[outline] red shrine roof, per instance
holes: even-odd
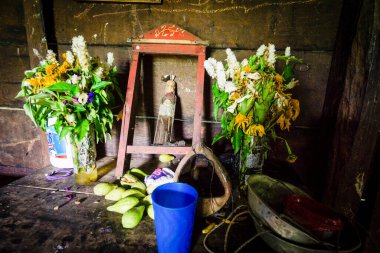
[[[138,38],[129,39],[128,41],[134,43],[146,43],[167,44],[195,44],[208,45],[208,42],[203,40],[198,37],[174,24],[165,24],[139,36]]]

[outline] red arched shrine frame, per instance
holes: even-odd
[[[132,57],[123,112],[122,126],[120,136],[117,163],[115,173],[115,177],[121,177],[123,174],[126,154],[172,154],[185,155],[192,150],[192,147],[201,142],[201,125],[203,109],[204,77],[204,65],[207,42],[202,40],[194,35],[175,25],[163,25],[155,29],[142,35],[137,39],[132,39]],[[197,56],[198,60],[197,71],[197,78],[194,105],[195,110],[194,114],[193,127],[192,146],[177,147],[167,146],[154,146],[132,145],[133,135],[133,127],[135,107],[135,101],[134,96],[138,88],[136,80],[140,74],[139,72],[141,60],[143,54],[172,55],[184,55]]]

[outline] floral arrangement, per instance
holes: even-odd
[[[240,174],[243,175],[247,174],[245,163],[248,155],[256,148],[264,148],[266,158],[267,152],[270,148],[269,144],[269,140],[283,139],[288,153],[288,162],[293,162],[298,158],[292,152],[286,140],[276,135],[275,126],[278,125],[281,130],[289,130],[292,121],[298,117],[300,110],[299,101],[292,98],[292,94],[289,91],[299,82],[294,79],[294,74],[291,62],[300,62],[302,61],[291,55],[289,46],[287,47],[284,55],[276,55],[275,45],[271,44],[260,46],[255,54],[240,62],[238,62],[235,55],[230,48],[226,50],[227,57],[226,64],[209,57],[204,63],[204,67],[211,78],[216,79],[212,87],[215,119],[218,120],[219,108],[222,112],[220,119],[222,132],[213,138],[213,144],[222,138],[230,139],[235,155],[240,153]],[[276,71],[275,66],[277,60],[282,60],[285,64],[280,74]]]
[[[86,43],[82,35],[72,38],[72,51],[68,51],[62,55],[63,63],[61,64],[56,60],[56,55],[52,50],[48,50],[44,60],[35,49],[34,52],[40,59],[40,65],[34,69],[25,71],[25,77],[22,82],[21,90],[16,98],[25,98],[24,109],[26,113],[32,120],[38,126],[45,132],[48,118],[56,118],[54,126],[61,139],[70,136],[71,144],[75,145],[82,140],[91,127],[95,128],[97,142],[110,138],[110,133],[113,122],[113,116],[112,109],[115,99],[113,93],[115,90],[121,98],[121,95],[116,78],[117,68],[112,66],[114,58],[111,52],[107,54],[107,62],[103,62],[97,57],[91,57],[87,49]]]

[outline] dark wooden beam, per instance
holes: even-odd
[[[336,176],[339,172],[332,161],[334,160],[333,154],[335,148],[333,145],[340,105],[342,100],[346,84],[345,81],[347,71],[347,67],[351,54],[352,46],[357,30],[357,25],[363,0],[344,0],[342,6],[341,13],[331,65],[325,96],[321,119],[321,136],[319,145],[320,155],[320,166],[319,181],[323,182],[327,181],[326,185],[321,185],[320,193],[320,197],[326,193],[326,201],[331,205],[335,197],[335,192],[331,188],[335,182]]]
[[[380,241],[379,227],[380,217],[378,213],[380,202],[380,192],[379,187],[380,173],[378,172],[380,148],[379,140],[380,120],[380,104],[378,100],[380,93],[380,77],[378,73],[380,66],[380,19],[378,15],[380,6],[380,0],[364,0],[361,9],[355,35],[346,67],[345,78],[342,83],[344,87],[336,87],[341,89],[340,100],[335,100],[337,108],[331,115],[336,114],[336,118],[332,119],[334,123],[330,133],[332,134],[330,154],[329,179],[325,199],[330,204],[336,209],[352,220],[359,220],[372,235],[371,242],[367,241],[364,252],[375,252],[373,245]]]
[[[28,50],[30,62],[30,67],[33,68],[39,65],[40,59],[33,52],[35,48],[44,58],[47,51],[47,45],[46,36],[44,28],[44,22],[42,10],[42,4],[41,0],[23,0],[24,13],[25,17],[25,24],[26,34],[28,46]],[[44,152],[42,151],[40,161],[42,167],[48,165],[49,161],[49,156],[48,152]],[[41,141],[41,150],[44,150],[48,151],[47,141]],[[46,140],[45,134],[41,131],[39,139],[42,140]]]
[[[31,67],[36,67],[39,63],[40,60],[33,54],[33,49],[39,50],[38,51],[42,56],[46,55],[47,48],[47,44],[43,18],[42,8],[42,4],[41,0],[23,0],[24,7],[25,21],[25,25],[27,37],[28,48],[30,60]]]

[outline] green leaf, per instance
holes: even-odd
[[[219,107],[217,104],[214,104],[213,111],[215,121],[218,121],[218,117]]]
[[[102,126],[99,120],[99,116],[96,116],[95,119],[94,124],[95,122],[95,127],[97,135],[96,136],[97,141],[98,143],[100,139],[103,139],[102,132],[103,134],[102,127]]]
[[[102,103],[107,104],[108,104],[108,102],[104,96],[103,97],[102,92],[98,93],[97,92],[94,94],[99,94],[96,96],[95,97],[101,98],[99,99]],[[104,91],[103,89],[102,91]]]
[[[234,132],[234,135],[232,141],[232,145],[234,152],[235,155],[239,152],[241,148],[241,144],[243,136],[243,132],[240,128],[236,128]]]
[[[25,92],[23,89],[19,91],[15,98],[17,99],[22,98],[26,96]]]
[[[100,83],[101,82],[101,78],[100,78],[96,75],[92,75],[94,83],[95,82],[96,83]]]
[[[58,110],[60,111],[64,111],[64,104],[60,101],[56,101],[55,104]]]
[[[294,77],[294,73],[293,69],[291,65],[286,65],[283,70],[283,74],[282,74],[285,80],[285,83],[289,83],[292,79]]]
[[[217,85],[217,82],[214,82],[212,87],[212,91],[214,96],[218,97],[218,96],[220,93],[219,89]]]
[[[96,84],[92,86],[90,90],[92,91],[97,90],[99,90],[108,86],[112,84],[112,82],[108,81],[102,81],[98,83],[96,83]]]
[[[224,94],[222,94],[219,106],[224,107],[225,107],[226,104],[229,97],[229,93],[225,92],[222,93]]]
[[[223,112],[221,118],[221,127],[223,130],[224,132],[227,128],[228,124],[226,114],[226,112]]]
[[[255,122],[261,124],[263,124],[264,121],[266,116],[267,110],[267,109],[265,105],[266,104],[260,103],[255,102]]]
[[[263,71],[264,70],[266,66],[265,62],[264,57],[260,57],[260,66],[261,64],[260,70]]]
[[[252,108],[254,104],[255,100],[254,97],[249,97],[251,98],[248,98],[242,101],[239,105],[239,107],[240,113],[246,116],[247,116],[247,115]]]
[[[26,114],[33,122],[37,127],[37,124],[34,116],[33,113],[31,105],[29,102],[26,102],[23,107]]]
[[[234,124],[234,120],[231,120],[228,125],[227,130],[230,134],[231,133],[233,129]]]
[[[86,119],[84,119],[80,124],[78,129],[76,129],[78,134],[78,141],[80,141],[84,138],[87,133],[89,129],[89,121]]]
[[[77,92],[75,92],[78,88],[78,87],[74,85],[64,82],[59,82],[52,85],[44,89],[47,89],[51,91],[64,92],[69,92],[73,95]]]
[[[223,132],[219,134],[214,137],[211,145],[214,145],[216,142],[225,137],[224,133]]]
[[[61,140],[66,137],[68,133],[72,130],[72,128],[68,126],[64,126],[59,134],[59,136],[60,140]]]
[[[51,100],[51,95],[49,94],[42,93],[35,95],[29,97],[33,100],[42,99],[46,99],[46,98],[50,100]]]
[[[275,92],[270,92],[272,93],[269,93],[265,100],[265,103],[268,107],[269,108],[271,103],[273,102],[273,99],[275,95]]]
[[[24,72],[26,79],[27,79],[35,77],[36,71],[36,69],[31,69],[33,70],[27,70]]]
[[[46,88],[41,91],[48,93],[54,97],[58,99],[58,97],[56,93]]]
[[[74,112],[81,112],[86,111],[86,108],[82,105],[78,104],[74,104]]]
[[[48,99],[39,99],[35,101],[33,101],[34,106],[35,105],[39,105],[49,107],[56,108],[56,106],[54,102]]]

